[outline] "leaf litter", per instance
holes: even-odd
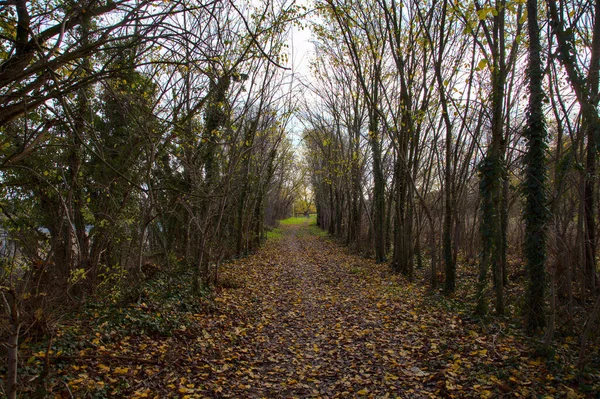
[[[36,351],[24,344],[21,351],[31,350],[23,378],[32,382],[25,392],[32,395],[44,391],[54,398],[86,397],[177,398],[320,398],[358,397],[373,398],[491,398],[512,397],[575,398],[594,397],[598,392],[598,374],[592,374],[582,387],[581,380],[564,354],[574,352],[575,347],[545,358],[536,357],[521,330],[502,320],[490,325],[472,319],[469,314],[445,309],[444,302],[419,284],[412,284],[389,272],[388,267],[354,255],[330,240],[313,235],[307,226],[284,226],[282,238],[269,242],[254,255],[223,266],[220,285],[209,299],[190,309],[166,309],[138,302],[130,311],[117,310],[124,323],[112,324],[96,311],[74,323],[62,326],[48,349]]]

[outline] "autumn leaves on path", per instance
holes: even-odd
[[[234,271],[249,277],[245,289],[232,292],[233,297],[223,296],[218,300],[233,303],[244,303],[254,314],[241,331],[240,341],[233,352],[251,353],[247,364],[257,378],[222,381],[236,393],[232,396],[283,397],[348,396],[403,392],[406,381],[426,375],[403,345],[412,338],[402,329],[401,320],[414,320],[410,311],[403,315],[391,309],[393,289],[380,278],[373,264],[361,258],[341,254],[342,249],[322,239],[308,234],[305,227],[290,226],[282,239],[271,245],[244,265],[244,271]]]
[[[390,273],[387,265],[379,265],[360,257],[347,254],[347,250],[323,238],[311,235],[307,226],[287,226],[282,238],[270,243],[256,255],[227,269],[225,278],[242,279],[242,288],[222,291],[217,300],[219,306],[243,317],[234,329],[237,334],[230,346],[220,344],[220,356],[212,361],[223,366],[205,384],[223,397],[255,397],[282,398],[331,397],[416,398],[439,397],[527,397],[533,393],[576,394],[571,388],[554,380],[541,360],[527,357],[523,340],[506,333],[500,323],[484,333],[475,322],[463,321],[458,315],[442,310],[439,301],[427,294],[424,287],[413,285]]]
[[[388,267],[348,253],[346,249],[316,234],[316,226],[300,225],[283,226],[280,237],[269,241],[256,254],[222,266],[219,287],[199,305],[189,305],[188,298],[169,295],[160,300],[147,293],[136,303],[109,311],[99,308],[86,313],[90,319],[79,318],[76,324],[61,326],[51,350],[31,354],[28,363],[33,370],[41,370],[44,364],[53,363],[44,387],[58,397],[239,398],[310,398],[367,397],[374,398],[485,397],[563,397],[574,398],[586,396],[575,391],[575,373],[560,353],[544,360],[533,357],[516,321],[497,320],[487,325],[472,319],[470,310],[460,310],[461,300],[451,301],[390,273]],[[184,292],[186,285],[181,284],[174,292]],[[31,381],[39,377],[23,376]]]

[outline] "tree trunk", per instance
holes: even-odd
[[[527,0],[528,24],[529,37],[530,41],[529,52],[528,78],[529,84],[529,103],[527,117],[527,126],[523,134],[527,140],[527,152],[525,158],[525,188],[526,202],[524,210],[525,228],[525,241],[524,246],[528,278],[527,301],[527,330],[532,333],[545,326],[546,319],[544,302],[545,298],[546,275],[545,271],[546,251],[546,230],[545,226],[548,219],[546,184],[547,178],[546,172],[547,134],[542,106],[544,98],[543,83],[543,75],[537,15],[537,0]]]
[[[506,72],[504,38],[504,28],[505,0],[499,0],[497,5],[498,13],[494,17],[492,52],[491,76],[492,80],[491,95],[492,118],[491,129],[491,140],[485,157],[479,166],[480,172],[480,189],[482,197],[482,211],[481,232],[483,248],[480,264],[480,280],[478,285],[477,304],[476,313],[484,313],[487,307],[483,302],[487,300],[484,293],[487,282],[482,280],[487,278],[487,269],[492,268],[495,297],[495,309],[498,314],[504,314],[503,277],[502,265],[503,253],[503,233],[501,219],[502,197],[502,183],[505,178],[505,164],[503,124]]]
[[[382,165],[382,153],[380,140],[378,115],[376,110],[371,109],[369,119],[369,132],[373,161],[374,195],[373,200],[374,218],[373,223],[375,246],[375,254],[377,262],[386,262],[385,239],[385,183]]]

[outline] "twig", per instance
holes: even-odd
[[[65,381],[62,381],[66,388],[70,396],[70,398],[74,398],[73,394],[68,385]]]

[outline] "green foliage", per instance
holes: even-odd
[[[128,271],[121,264],[115,264],[113,265],[99,265],[100,271],[99,276],[100,282],[96,288],[97,295],[105,299],[109,303],[115,304],[121,302],[127,291],[131,289],[128,278],[130,276]]]
[[[188,271],[183,273],[162,274],[157,278],[148,281],[137,287],[131,287],[129,291],[124,290],[121,296],[121,301],[117,302],[99,299],[88,303],[84,312],[85,316],[94,321],[94,331],[104,336],[108,334],[111,340],[117,340],[128,335],[170,336],[174,331],[186,326],[188,314],[200,311],[203,301],[193,294],[189,282],[192,276]]]

